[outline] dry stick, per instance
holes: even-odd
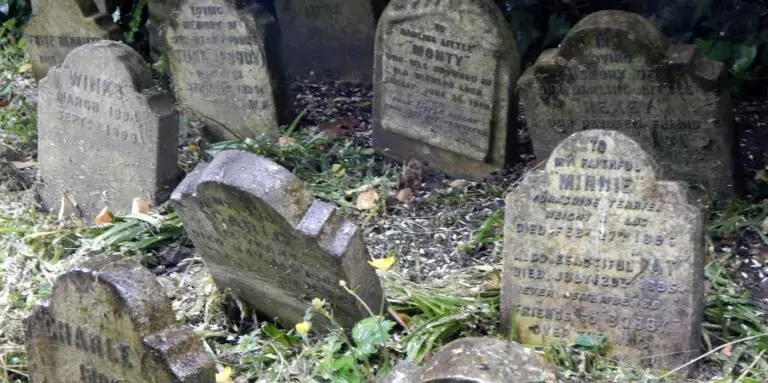
[[[716,352],[725,347],[746,341],[754,339],[761,337],[768,336],[768,333],[763,333],[734,341],[724,344],[715,348],[704,354],[674,369],[659,377],[658,379],[662,379],[690,365],[695,363],[700,360]]]

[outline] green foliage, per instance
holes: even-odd
[[[120,15],[120,9],[116,10],[113,16],[116,20],[123,31],[125,41],[128,43],[134,43],[135,34],[139,31],[142,26],[144,9],[145,10],[150,0],[134,0],[130,13],[124,17]]]

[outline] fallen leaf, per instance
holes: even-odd
[[[766,169],[756,170],[755,180],[761,181],[764,182],[768,182],[768,171],[764,170]]]
[[[232,377],[232,368],[230,367],[225,367],[220,370],[220,371],[216,373],[215,378],[216,383],[228,383],[232,382],[231,375]]]
[[[424,165],[418,160],[409,155],[404,162],[400,176],[399,183],[402,187],[410,187],[421,184],[423,175],[423,169]]]
[[[467,183],[467,181],[463,179],[456,179],[449,182],[448,181],[448,186],[453,187],[459,187]]]
[[[31,70],[32,68],[31,64],[29,63],[23,63],[19,68],[18,72],[21,73],[25,73]]]
[[[9,100],[5,98],[1,97],[0,98],[0,108],[4,108],[8,106],[9,104]]]
[[[100,225],[110,223],[113,221],[113,217],[111,212],[109,211],[108,207],[104,207],[101,211],[95,218],[94,222],[96,223],[94,224]]]
[[[37,166],[38,163],[35,161],[11,161],[11,164],[18,169],[23,169],[32,167]]]
[[[199,152],[199,146],[195,144],[189,144],[186,148],[185,150],[188,152],[193,153]]]
[[[720,353],[725,356],[730,357],[732,354],[732,344],[728,343],[730,344],[726,344],[721,350]]]
[[[325,132],[328,136],[332,138],[336,138],[349,135],[349,132],[340,121],[336,120],[334,121],[326,122],[318,125],[317,130],[320,132]]]
[[[411,202],[414,198],[414,196],[411,189],[409,188],[405,188],[398,191],[396,196],[394,197],[399,201],[404,203],[408,203]]]
[[[292,137],[288,136],[281,136],[278,141],[278,144],[281,146],[285,146],[293,143],[294,141],[294,139]]]
[[[339,177],[340,178],[344,177],[344,176],[346,172],[345,168],[342,165],[338,164],[333,164],[331,168],[331,169],[335,176]]]
[[[144,199],[140,197],[137,197],[133,199],[132,208],[131,212],[135,215],[142,214],[146,214],[149,212],[150,206],[149,208],[149,203],[144,200]]]
[[[369,101],[364,101],[360,102],[352,104],[352,106],[359,107],[370,107],[372,103]]]
[[[356,203],[356,208],[359,210],[368,210],[373,208],[376,206],[376,202],[379,200],[379,196],[376,190],[372,189],[361,193],[357,196]]]
[[[378,258],[371,261],[368,261],[369,265],[379,270],[385,271],[389,269],[395,263],[396,257],[394,256],[389,256],[391,257],[382,258]]]

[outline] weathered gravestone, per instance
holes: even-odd
[[[285,91],[279,54],[279,32],[273,17],[254,1],[235,2],[224,0],[184,0],[176,8],[168,24],[163,29],[175,91],[179,103],[195,116],[205,121],[213,136],[218,139],[244,138],[263,134],[277,136],[277,128],[284,118]]]
[[[573,343],[578,336],[606,337],[612,346],[611,357],[629,359],[635,366],[676,367],[694,358],[698,352],[702,318],[704,237],[702,211],[687,201],[686,183],[658,180],[658,170],[653,160],[635,141],[616,131],[590,130],[575,133],[558,146],[551,155],[544,170],[530,173],[517,188],[507,195],[504,234],[504,271],[502,284],[501,323],[516,340],[524,344]]]
[[[720,62],[710,60],[697,53],[694,45],[671,45],[652,23],[638,15],[621,11],[600,11],[586,17],[574,26],[558,49],[546,50],[520,78],[518,85],[535,154],[539,162],[544,162],[557,144],[574,132],[591,129],[604,129],[621,131],[635,140],[659,162],[665,178],[687,181],[693,187],[703,186],[703,190],[728,195],[733,194],[733,165],[732,156],[733,134],[729,91],[727,85],[727,68]]]
[[[554,382],[556,377],[550,370],[551,366],[539,355],[531,349],[504,340],[484,337],[468,337],[453,341],[442,347],[419,369],[407,362],[401,363],[386,377],[377,381],[377,383],[467,383],[535,382]]]
[[[392,0],[384,11],[378,23],[375,50],[374,101],[374,145],[403,160],[410,155],[452,175],[479,178],[506,165],[516,134],[510,127],[514,120],[512,116],[516,108],[511,85],[519,74],[519,56],[513,35],[497,6],[490,0],[460,0],[440,1]]]
[[[77,47],[91,42],[108,39],[119,40],[123,37],[119,28],[112,20],[112,16],[100,9],[96,2],[89,0],[35,0],[32,4],[33,15],[24,30],[26,41],[25,50],[29,56],[34,74],[37,79],[43,78],[52,67],[61,64],[69,52]],[[108,2],[103,0],[101,5],[105,7]]]
[[[204,259],[217,286],[222,290],[228,290],[253,305],[256,310],[271,317],[277,317],[289,325],[300,322],[313,297],[325,299],[332,304],[335,318],[344,326],[350,327],[369,313],[339,285],[341,279],[373,309],[378,311],[382,299],[380,283],[373,269],[367,263],[367,253],[359,228],[341,216],[331,204],[315,200],[291,172],[271,161],[253,154],[236,150],[230,150],[219,153],[210,164],[199,165],[174,191],[172,199],[190,237]]]
[[[125,44],[112,41],[100,41],[79,47],[71,52],[61,66],[53,68],[40,83],[38,109],[38,158],[43,182],[42,199],[46,207],[59,209],[63,199],[74,201],[77,207],[76,213],[90,220],[106,205],[115,213],[128,213],[134,198],[141,197],[147,201],[158,203],[168,197],[178,176],[177,165],[178,115],[169,96],[153,88],[152,74],[142,57]]]
[[[27,358],[30,381],[42,383],[74,382],[179,383],[214,383],[214,362],[189,327],[176,323],[170,300],[152,273],[134,261],[117,257],[99,257],[72,269],[55,280],[50,301],[36,307],[30,316],[26,318],[26,336]]]
[[[283,61],[288,72],[294,76],[306,76],[312,73],[318,78],[326,80],[336,80],[360,83],[372,83],[375,24],[371,0],[317,0],[313,1],[297,0],[278,0],[275,4],[281,31]]]

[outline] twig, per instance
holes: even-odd
[[[721,345],[694,359],[674,369],[659,377],[658,379],[663,379],[668,376],[691,365],[708,356],[728,346],[754,339],[766,336],[768,336],[768,333],[764,333],[740,339]]]

